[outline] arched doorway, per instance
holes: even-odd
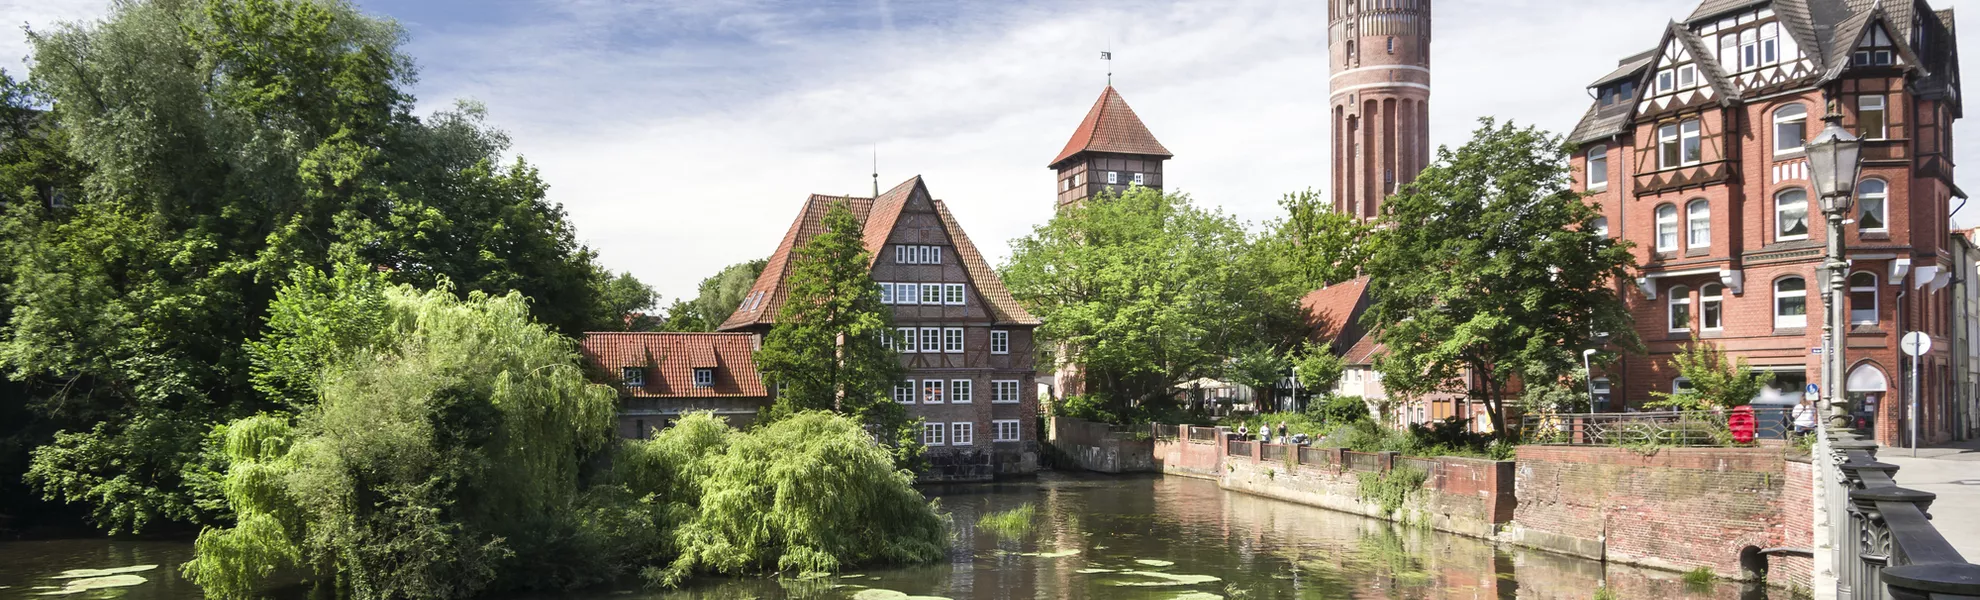
[[[1851,428],[1860,434],[1875,439],[1879,410],[1887,397],[1888,381],[1881,369],[1870,363],[1865,362],[1858,365],[1849,372],[1845,384],[1845,389],[1851,420]]]

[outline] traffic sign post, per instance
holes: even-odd
[[[1909,424],[1909,441],[1912,457],[1917,457],[1919,387],[1919,366],[1922,356],[1930,351],[1933,345],[1930,336],[1920,331],[1913,331],[1902,337],[1900,346],[1902,351],[1911,358],[1911,376],[1907,420]]]

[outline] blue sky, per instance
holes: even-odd
[[[1166,171],[1166,184],[1254,223],[1273,218],[1279,196],[1325,183],[1327,83],[1324,3],[1312,1],[1182,0],[939,2],[905,0],[562,0],[416,1],[356,0],[365,11],[398,20],[410,36],[405,48],[420,64],[418,95],[423,113],[469,98],[487,105],[490,123],[511,132],[515,152],[539,167],[587,242],[609,268],[633,272],[670,299],[693,295],[696,282],[727,264],[762,257],[772,251],[806,193],[867,193],[876,146],[883,188],[920,173],[993,261],[1008,255],[1007,241],[1050,218],[1054,180],[1046,167],[1106,83],[1099,51],[1112,47],[1116,87],[1175,157]],[[1480,116],[1496,116],[1566,132],[1588,106],[1584,83],[1611,70],[1617,59],[1652,46],[1665,22],[1687,15],[1697,0],[1441,0],[1436,4],[1431,111],[1432,143],[1460,144]],[[0,22],[36,26],[103,15],[107,0],[0,0]],[[17,26],[0,30],[0,65],[18,73],[26,45]],[[1970,118],[1957,124],[1958,155],[1980,157],[1980,133]],[[1980,15],[1980,0],[1933,0],[1969,16]],[[1961,173],[1965,188],[1980,191],[1971,167]],[[1963,223],[1980,222],[1980,208],[1968,208]]]

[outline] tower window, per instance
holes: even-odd
[[[1387,52],[1391,54],[1395,53],[1395,40],[1392,36],[1387,39]]]

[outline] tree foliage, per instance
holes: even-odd
[[[1694,339],[1682,351],[1671,356],[1671,364],[1677,369],[1679,376],[1689,381],[1690,390],[1678,390],[1674,393],[1650,392],[1659,399],[1645,405],[1651,407],[1691,410],[1710,408],[1731,408],[1748,404],[1774,381],[1774,372],[1754,370],[1743,357],[1734,359],[1725,355],[1718,344]]]
[[[1283,288],[1276,293],[1297,298],[1311,291],[1355,278],[1367,256],[1367,239],[1373,230],[1371,225],[1348,214],[1334,211],[1326,205],[1323,195],[1313,189],[1285,195],[1278,204],[1287,213],[1280,219],[1267,223],[1263,234],[1257,237],[1250,252],[1255,268],[1270,274],[1267,284]]]
[[[1389,352],[1376,363],[1391,393],[1463,392],[1487,406],[1495,431],[1504,432],[1504,406],[1518,377],[1553,378],[1578,367],[1578,352],[1603,344],[1596,332],[1613,332],[1613,343],[1632,346],[1630,319],[1614,286],[1626,279],[1634,260],[1623,243],[1595,234],[1592,222],[1598,211],[1571,189],[1566,150],[1556,135],[1484,119],[1470,141],[1458,150],[1440,149],[1438,160],[1383,204],[1382,225],[1374,234],[1365,273],[1370,277],[1371,306],[1365,318]]]
[[[765,258],[730,265],[699,283],[697,296],[693,303],[696,313],[706,324],[705,331],[712,331],[726,321],[742,302],[767,264]]]
[[[1289,287],[1272,285],[1270,272],[1259,268],[1245,231],[1233,217],[1195,206],[1186,196],[1136,186],[1117,196],[1104,196],[1063,208],[1052,220],[1012,243],[1012,256],[999,272],[1015,297],[1045,322],[1036,332],[1044,345],[1060,346],[1060,360],[1081,365],[1088,393],[1105,401],[1107,413],[1126,414],[1131,404],[1167,397],[1173,384],[1200,376],[1222,375],[1225,359],[1245,348],[1262,345],[1283,351],[1302,334],[1296,294]]]
[[[619,316],[617,320],[608,322],[602,330],[611,331],[657,331],[663,324],[663,319],[653,313],[661,298],[652,287],[625,272],[605,279],[599,290],[599,300],[608,316]]]
[[[209,522],[217,518],[185,476],[200,458],[211,425],[295,403],[295,377],[306,375],[308,364],[264,381],[249,377],[258,358],[242,341],[258,338],[277,288],[297,269],[349,263],[382,270],[389,282],[451,287],[455,294],[522,292],[532,315],[566,333],[594,329],[618,317],[598,299],[606,276],[581,245],[533,167],[504,159],[507,137],[485,125],[481,108],[467,104],[423,118],[411,114],[413,66],[399,48],[405,37],[398,27],[333,0],[154,0],[114,4],[107,19],[30,32],[32,72],[28,86],[7,85],[6,144],[1,144],[0,277],[0,370],[31,398],[22,431],[39,437],[28,479],[49,499],[90,505],[94,522],[110,530],[135,530],[157,521]]]

